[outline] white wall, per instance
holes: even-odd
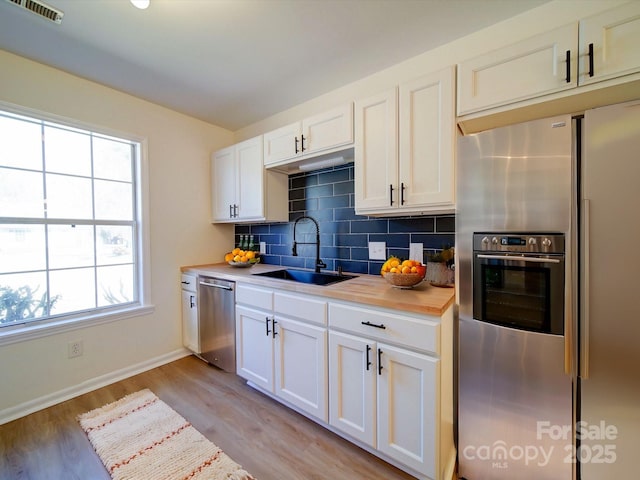
[[[156,310],[151,314],[13,344],[0,347],[0,423],[26,409],[33,409],[120,374],[124,374],[133,367],[142,368],[183,355],[180,316],[180,266],[217,262],[233,242],[233,226],[211,225],[210,220],[209,156],[212,151],[233,143],[233,133],[140,99],[0,50],[0,101],[31,108],[113,130],[135,135],[147,139],[149,168],[151,301]],[[84,356],[67,359],[67,342],[82,338],[84,345]]]
[[[428,73],[436,71],[501,47],[579,20],[595,13],[611,8],[629,0],[556,0],[455,41],[429,51],[386,69],[272,116],[235,132],[235,141],[241,141],[329,109],[346,102],[370,96],[395,86],[400,82],[407,81]]]

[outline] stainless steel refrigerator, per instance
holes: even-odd
[[[633,453],[640,437],[640,376],[635,370],[640,354],[636,345],[640,328],[640,304],[635,301],[635,272],[640,266],[640,253],[632,247],[640,232],[640,217],[635,211],[640,205],[640,101],[591,110],[576,118],[568,115],[519,124],[460,138],[458,149],[457,192],[457,283],[459,287],[458,436],[459,476],[468,480],[491,479],[569,480],[574,478],[599,479],[634,473]]]

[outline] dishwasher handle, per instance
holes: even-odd
[[[217,284],[212,283],[203,281],[200,281],[199,284],[204,286],[217,288],[232,291],[233,287],[232,286]]]

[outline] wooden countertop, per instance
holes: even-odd
[[[275,279],[253,275],[257,273],[288,268],[284,266],[260,264],[247,268],[232,267],[226,263],[186,266],[181,268],[181,273],[193,273],[212,276],[223,279],[275,288],[290,291],[354,302],[420,314],[440,316],[455,302],[455,289],[435,287],[423,282],[411,289],[399,289],[391,286],[381,276],[356,274],[356,278],[324,286],[311,285],[285,280]]]

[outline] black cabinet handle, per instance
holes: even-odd
[[[194,308],[196,306],[195,301],[195,297],[194,295],[190,295],[190,308]]]
[[[590,43],[588,47],[589,65],[589,77],[593,77],[594,75],[594,47],[593,43]]]
[[[299,153],[298,144],[299,141],[297,137],[298,136],[294,137],[295,147],[295,152],[296,154]]]
[[[237,204],[234,204],[234,217],[238,217],[238,208],[239,208]]]
[[[393,191],[394,189],[392,184],[389,185],[389,190],[390,206],[393,206]]]
[[[566,50],[566,83],[570,83],[571,81],[571,54],[570,50]]]
[[[270,336],[268,335],[272,332],[271,331],[269,328],[269,322],[270,320],[268,316],[266,317],[265,318],[266,332],[266,336]]]
[[[189,285],[191,283],[188,281],[181,281],[181,283],[185,285]]]
[[[405,202],[404,195],[405,186],[403,182],[401,184],[401,190],[400,195],[401,193],[401,199],[400,201],[401,205],[404,205]]]
[[[366,370],[369,371],[372,364],[370,360],[370,356],[371,346],[367,344],[366,347]]]
[[[383,367],[382,365],[381,358],[382,353],[383,353],[381,349],[378,349],[378,375],[381,375]]]
[[[304,143],[305,139],[304,135],[301,135],[301,152],[304,152],[305,150],[305,148]]]
[[[233,208],[232,204],[229,204],[229,217],[232,218],[233,218]]]
[[[368,321],[362,321],[361,324],[364,325],[373,327],[381,329],[386,329],[386,326],[383,324],[374,324]]]
[[[276,331],[276,325],[278,322],[272,316],[272,338],[276,338],[274,337],[279,333],[277,332]]]

